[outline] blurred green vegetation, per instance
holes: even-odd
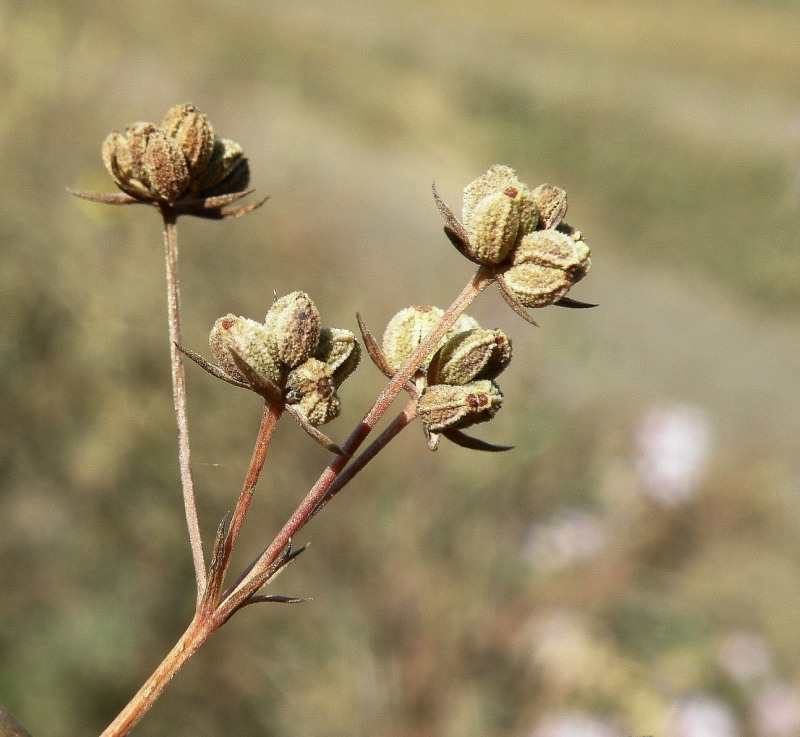
[[[538,330],[525,326],[492,291],[475,306],[476,317],[513,335],[516,359],[502,379],[506,408],[480,435],[517,449],[489,458],[447,446],[430,455],[416,425],[401,437],[305,533],[312,547],[279,581],[279,592],[314,597],[304,606],[251,608],[238,615],[199,652],[135,732],[139,735],[554,736],[558,724],[592,724],[599,734],[689,735],[687,721],[709,709],[740,735],[790,737],[800,732],[800,554],[800,247],[800,10],[795,2],[609,0],[601,2],[326,2],[64,3],[8,0],[0,6],[0,248],[0,520],[0,699],[36,737],[99,734],[167,651],[192,615],[193,577],[182,520],[167,362],[161,238],[156,214],[142,208],[104,208],[70,199],[64,187],[110,190],[98,151],[105,134],[135,120],[158,120],[169,105],[190,100],[210,116],[218,132],[245,145],[265,208],[239,221],[180,223],[186,343],[202,352],[213,319],[229,311],[260,318],[276,292],[306,289],[328,323],[354,328],[357,309],[376,333],[403,305],[448,303],[471,273],[443,237],[429,183],[455,208],[463,186],[494,162],[508,163],[532,186],[545,180],[568,188],[570,219],[594,248],[594,268],[574,296],[602,304],[588,314],[547,309]],[[195,471],[206,538],[235,501],[259,418],[257,401],[188,368]],[[280,428],[242,545],[242,565],[266,544],[328,459],[288,422]],[[365,364],[343,390],[346,409],[329,433],[343,439],[382,385],[378,372]],[[692,477],[672,494],[661,465],[671,460]]]

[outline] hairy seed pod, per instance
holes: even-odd
[[[463,385],[476,380],[496,378],[509,365],[512,356],[511,341],[501,330],[488,330],[479,328],[455,334],[436,353],[431,361],[428,371],[428,384],[444,384]]]
[[[206,115],[200,112],[191,104],[173,106],[166,114],[160,127],[167,137],[173,139],[183,153],[189,174],[193,179],[202,173],[210,162],[213,152],[215,137],[213,128]]]
[[[197,192],[201,192],[206,196],[243,191],[249,185],[249,166],[242,147],[236,142],[226,139],[215,139],[210,159],[202,172],[192,181],[192,189]]]
[[[567,210],[567,195],[566,191],[554,185],[541,184],[532,191],[532,197],[539,213],[539,221],[538,226],[541,230],[557,228],[562,222]]]
[[[476,262],[487,265],[498,264],[505,260],[521,237],[535,228],[538,221],[538,214],[532,194],[528,187],[519,181],[513,169],[503,165],[495,165],[467,186],[464,191],[464,203],[462,213],[463,225],[469,240],[465,245],[468,256]]]
[[[459,386],[440,384],[426,387],[417,403],[417,411],[428,432],[437,433],[452,429],[460,429],[491,420],[502,405],[503,396],[496,384],[492,381],[482,380]]]
[[[505,165],[495,164],[489,168],[486,172],[475,179],[464,188],[463,199],[462,219],[465,225],[471,220],[473,213],[479,202],[489,195],[503,191],[510,187],[517,187],[520,183],[515,170]]]
[[[337,387],[354,372],[360,361],[361,355],[360,345],[351,331],[344,329],[323,327],[320,332],[319,342],[314,355],[315,358],[327,364],[332,369],[334,381]]]
[[[397,371],[407,359],[441,319],[445,312],[441,308],[430,306],[405,308],[394,315],[384,331],[382,347],[390,367]],[[481,327],[470,315],[462,314],[438,345],[432,350],[432,354],[446,342],[454,334]],[[423,367],[428,365],[430,357],[423,363]]]
[[[338,416],[340,409],[340,401],[336,393],[336,387],[332,368],[327,364],[315,358],[310,358],[289,373],[286,385],[288,401],[292,401],[305,416],[310,424],[316,427],[323,425]]]
[[[393,370],[398,370],[440,320],[445,312],[441,308],[430,306],[406,307],[393,316],[385,329],[383,339],[383,350],[388,363]]]
[[[536,224],[535,209],[529,191],[525,185],[520,184],[514,187],[510,186],[499,192],[491,193],[477,203],[465,225],[468,236],[467,251],[474,261],[485,265],[498,264],[505,260],[522,235],[531,230],[531,223]]]
[[[151,124],[139,123],[127,127],[123,133],[115,132],[109,134],[104,141],[101,150],[102,160],[107,170],[122,191],[138,199],[150,200],[154,198],[153,194],[141,179],[142,161],[148,132],[156,128]]]
[[[142,180],[155,195],[159,199],[171,203],[177,201],[185,192],[189,183],[189,172],[183,154],[177,144],[160,130],[156,129],[147,135],[146,143],[142,163]]]
[[[293,369],[315,354],[319,341],[321,328],[319,312],[310,297],[304,292],[296,291],[277,299],[267,313],[264,325],[269,332],[274,346],[274,354],[280,362],[288,368]]]
[[[251,319],[228,314],[215,322],[209,337],[209,342],[212,352],[220,367],[231,377],[240,381],[248,381],[232,357],[233,351],[262,377],[272,383],[279,386],[282,382],[283,377],[281,368],[275,356],[272,336],[265,326]]]
[[[512,263],[503,273],[503,282],[524,306],[529,308],[542,307],[552,304],[565,296],[571,287],[585,276],[591,264],[590,249],[575,230],[571,235],[555,230],[544,230],[532,233],[525,237],[513,254]]]

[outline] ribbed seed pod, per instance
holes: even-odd
[[[189,174],[192,179],[203,173],[210,161],[213,153],[215,137],[213,128],[206,115],[200,112],[191,104],[183,104],[172,107],[166,114],[162,122],[161,127],[167,137],[173,139],[180,149],[184,157]]]
[[[491,420],[502,405],[503,396],[496,384],[487,380],[460,385],[439,384],[427,387],[418,401],[417,410],[421,420],[429,432],[436,433],[452,429],[461,429]]]
[[[393,316],[385,329],[383,339],[383,350],[390,367],[395,371],[399,369],[440,320],[445,312],[441,308],[430,306],[406,307]]]
[[[232,378],[247,382],[247,378],[238,367],[231,354],[232,350],[243,359],[255,372],[273,384],[280,386],[283,377],[281,368],[274,354],[272,337],[264,325],[253,320],[230,314],[216,320],[209,337],[209,342],[212,352],[220,367]]]
[[[323,327],[320,332],[319,343],[314,354],[315,358],[327,364],[332,369],[334,381],[337,387],[354,372],[360,361],[361,349],[352,332],[345,329]]]
[[[463,385],[476,380],[496,378],[509,365],[512,356],[511,341],[501,330],[488,330],[479,328],[456,334],[449,338],[434,356],[428,370],[428,384],[444,384]]]
[[[340,401],[336,393],[336,387],[332,368],[327,364],[315,358],[310,358],[289,373],[286,384],[287,396],[298,408],[308,420],[310,424],[316,427],[324,424],[338,416],[340,409]]]
[[[465,188],[462,215],[464,228],[469,239],[465,246],[467,255],[476,262],[487,265],[495,265],[504,261],[523,235],[533,230],[538,223],[538,212],[531,192],[527,186],[518,180],[513,169],[502,165],[495,165]]]
[[[503,272],[503,280],[505,285],[525,307],[533,308],[551,305],[565,295],[571,287],[586,275],[591,263],[590,250],[577,231],[570,235],[554,230],[542,230],[527,235],[513,254],[512,265]]]
[[[539,213],[539,219],[538,228],[542,230],[557,228],[564,219],[567,209],[567,194],[565,190],[553,185],[541,184],[532,191],[532,197]]]
[[[207,196],[224,193],[241,191],[247,188],[249,181],[249,166],[242,147],[236,142],[226,139],[215,139],[209,161],[203,170],[192,183],[192,191],[201,192]]]
[[[154,129],[147,134],[145,148],[142,163],[141,179],[157,198],[170,203],[177,201],[185,192],[189,183],[189,172],[182,152],[177,144],[159,129]]]
[[[264,326],[273,338],[274,354],[279,361],[289,369],[295,368],[315,354],[319,341],[321,328],[319,312],[313,302],[305,292],[296,291],[278,298],[266,314]]]

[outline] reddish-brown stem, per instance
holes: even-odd
[[[232,516],[230,526],[226,537],[225,548],[226,569],[248,511],[258,479],[267,457],[267,453],[283,410],[282,405],[265,402],[258,434],[250,463],[236,507]]]
[[[181,354],[177,347],[181,342],[181,320],[178,264],[177,216],[174,210],[166,205],[160,208],[164,223],[164,234],[166,261],[166,272],[168,307],[168,318],[173,395],[178,435],[178,455],[182,490],[186,520],[195,572],[198,603],[206,584],[206,571],[192,473],[188,426],[185,374]]]
[[[211,613],[197,614],[187,629],[169,653],[129,703],[103,732],[100,737],[122,737],[128,734],[155,702],[175,675],[194,653],[223,622]]]
[[[311,516],[316,515],[328,501],[344,487],[417,416],[417,398],[415,395],[407,404],[401,413],[395,417],[392,421],[365,450],[355,457],[337,477],[328,490]]]

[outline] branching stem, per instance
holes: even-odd
[[[352,458],[417,369],[477,296],[495,280],[491,272],[481,268],[445,312],[441,320],[393,377],[342,447],[347,455],[334,458],[266,550],[246,568],[244,573],[219,602],[214,595],[208,607],[199,603],[195,616],[184,634],[126,707],[100,737],[124,737],[152,706],[174,676],[200,646],[240,608],[251,600],[275,571],[274,565],[289,544],[292,536],[302,528],[321,507],[363,469],[415,416],[415,404],[413,400],[360,456]],[[266,403],[251,463],[225,541],[225,567],[230,557],[252,497],[281,409]],[[185,393],[180,356],[175,344],[180,342],[176,261],[177,253],[174,226],[165,213],[165,239],[167,247],[167,268],[170,299],[170,333],[173,349],[173,378],[180,439],[184,437],[186,428]],[[204,590],[206,580],[189,464],[188,439],[185,446],[181,440],[181,470],[184,481],[184,496],[199,586],[202,580]]]

